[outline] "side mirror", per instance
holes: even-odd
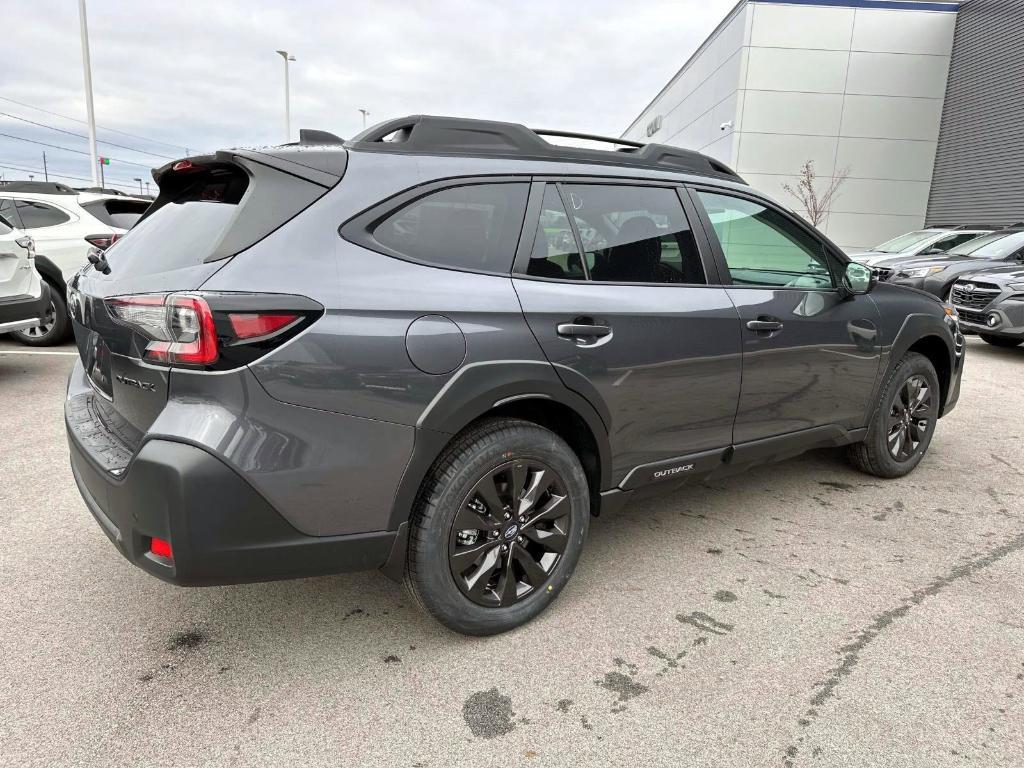
[[[843,286],[848,294],[853,295],[862,295],[868,293],[874,286],[876,282],[871,268],[855,262],[848,263],[842,279]]]

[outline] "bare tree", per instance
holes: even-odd
[[[850,174],[849,166],[837,171],[831,178],[828,184],[819,189],[820,180],[814,169],[814,164],[811,159],[804,163],[795,179],[796,183],[795,187],[787,182],[781,187],[800,202],[806,219],[814,226],[821,224],[828,215],[831,205],[840,188]]]

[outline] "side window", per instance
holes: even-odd
[[[978,233],[959,233],[946,236],[938,240],[926,249],[923,253],[944,253],[961,244],[978,237]]]
[[[0,199],[0,217],[2,217],[12,226],[19,229],[23,228],[22,226],[15,207],[14,200],[10,199]]]
[[[374,226],[373,236],[380,244],[397,253],[419,261],[452,268],[504,272],[510,271],[524,217],[529,185],[525,183],[506,183],[502,184],[472,184],[444,189],[415,200]]]
[[[71,220],[68,215],[54,207],[40,202],[24,200],[18,200],[15,205],[26,230],[41,228],[58,225]]]
[[[10,234],[13,230],[4,217],[0,214],[0,235],[5,235]]]
[[[539,277],[573,280],[587,280],[569,221],[556,186],[549,183],[545,188],[537,233],[527,270],[527,274]]]
[[[823,245],[778,212],[752,201],[721,194],[699,192],[699,197],[710,219],[722,248],[732,281],[736,285],[783,287],[829,290],[834,286]]]
[[[618,185],[566,185],[565,189],[583,244],[585,261],[591,280],[606,282],[705,284],[706,280],[696,243],[675,188]]]

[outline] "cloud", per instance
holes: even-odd
[[[671,77],[735,4],[735,0],[656,0],[644,3],[435,0],[429,3],[378,1],[371,3],[269,0],[217,0],[143,3],[126,0],[91,0],[88,9],[97,123],[166,144],[100,131],[99,138],[159,155],[180,156],[186,151],[283,141],[283,61],[273,51],[285,48],[297,57],[291,68],[292,128],[315,127],[348,137],[362,129],[361,107],[371,111],[370,122],[413,113],[448,114],[518,121],[533,126],[618,135]],[[33,0],[6,14],[5,65],[0,71],[0,96],[84,120],[85,112],[77,8],[67,0]],[[41,168],[44,148],[51,168],[88,177],[88,156],[0,137],[0,165]],[[101,143],[99,152],[117,159],[107,169],[111,179],[128,184],[164,159]],[[87,152],[85,140],[0,116],[0,132]],[[1,111],[85,135],[87,126],[0,100]],[[0,168],[10,178],[25,175]]]

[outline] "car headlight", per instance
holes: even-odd
[[[1016,292],[1024,292],[1024,283],[1019,283],[1015,284],[1009,284],[1009,288]]]
[[[915,278],[922,278],[945,270],[947,268],[943,266],[933,266],[931,267],[922,267],[900,271],[896,277]]]

